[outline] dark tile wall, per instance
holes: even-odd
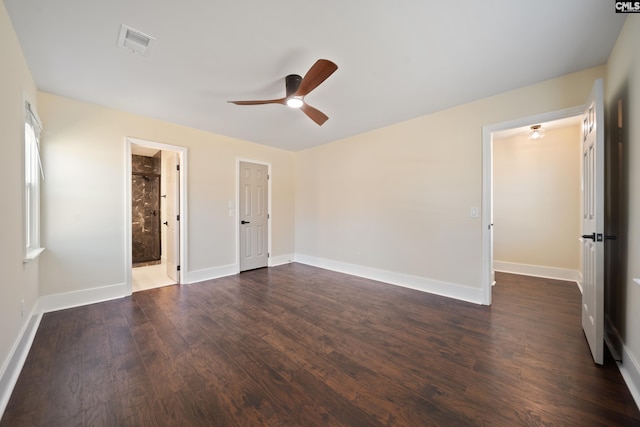
[[[159,157],[151,157],[132,155],[132,262],[135,263],[159,260],[161,255],[160,250],[160,178],[161,166]]]
[[[152,174],[161,175],[161,161],[159,156],[151,157],[136,155],[132,155],[132,173]]]

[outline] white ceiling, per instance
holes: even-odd
[[[224,1],[220,0],[4,0],[37,85],[40,90],[233,137],[295,151],[339,139],[580,70],[605,63],[624,22],[624,15],[614,13],[614,2],[599,0],[462,0],[455,2],[428,0],[269,0]],[[284,76],[293,73],[303,75],[318,58],[331,59],[340,68],[305,99],[308,103],[327,114],[330,118],[321,128],[299,111],[281,105],[237,106],[225,101],[280,98],[284,96]],[[141,57],[116,46],[122,23],[157,38],[148,57]]]

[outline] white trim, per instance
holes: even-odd
[[[25,323],[5,361],[4,362],[0,371],[0,420],[3,415],[31,347],[43,314],[37,313],[37,307],[34,307],[29,318],[29,321]]]
[[[628,347],[624,343],[621,338],[617,329],[612,325],[611,321],[607,317],[607,326],[605,329],[605,341],[615,359],[620,358],[616,362],[619,370],[638,408],[640,408],[640,364]],[[620,349],[623,354],[618,354]]]
[[[560,280],[580,282],[582,274],[579,270],[568,269],[552,267],[498,261],[494,261],[493,264],[495,271],[545,278],[555,279]]]
[[[121,298],[131,294],[127,287],[126,283],[112,285],[63,293],[41,296],[39,300],[39,311],[44,313],[82,306]]]
[[[626,344],[623,349],[622,363],[617,362],[618,367],[623,378],[637,406],[640,408],[640,365],[629,350]]]
[[[640,278],[634,278],[633,280],[636,284],[640,285]]]
[[[268,170],[268,209],[267,234],[268,232],[267,241],[268,246],[267,250],[270,255],[272,252],[272,220],[271,216],[272,208],[272,164],[269,162],[250,159],[246,158],[236,157],[235,191],[235,224],[236,230],[235,234],[236,238],[236,248],[235,252],[236,256],[236,262],[239,270],[240,260],[240,239],[239,214],[240,170],[240,162],[250,163],[267,166]],[[271,265],[268,260],[268,265]]]
[[[269,267],[273,267],[286,264],[293,262],[294,262],[295,258],[295,254],[285,254],[287,255],[282,255],[269,258]]]
[[[483,126],[483,141],[482,156],[483,160],[482,173],[482,212],[481,225],[482,229],[481,233],[482,237],[482,274],[483,304],[487,305],[491,305],[492,301],[492,288],[494,284],[493,261],[493,231],[492,233],[493,221],[493,161],[492,126]]]
[[[131,295],[132,291],[132,229],[131,182],[132,166],[131,161],[132,151],[131,147],[133,144],[160,150],[176,152],[179,155],[180,165],[179,177],[180,181],[180,205],[179,209],[180,221],[179,228],[180,226],[180,261],[179,259],[180,270],[178,277],[179,283],[185,283],[185,273],[188,268],[187,262],[188,240],[187,229],[188,231],[187,214],[187,172],[188,168],[187,155],[187,148],[183,147],[129,137],[125,137],[125,207],[125,258],[124,262],[125,268],[125,283],[127,290],[127,295]]]
[[[300,254],[296,254],[296,262],[369,279],[447,297],[482,305],[483,301],[482,289],[420,277],[352,264]]]
[[[209,268],[193,271],[188,272],[185,276],[184,284],[192,284],[215,279],[227,276],[234,275],[239,273],[239,264],[231,264],[222,266]]]
[[[496,132],[530,125],[536,123],[552,121],[575,116],[582,116],[584,109],[584,105],[554,111],[495,124],[483,126],[482,131],[482,168],[483,172],[482,181],[482,276],[483,304],[491,305],[493,276],[493,254],[491,233],[493,192],[492,153],[493,133]]]
[[[34,261],[39,258],[39,257],[45,249],[45,248],[42,247],[34,249],[30,249],[26,254],[24,260],[23,258],[23,263],[28,263]]]

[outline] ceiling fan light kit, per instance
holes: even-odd
[[[237,105],[248,105],[279,104],[286,105],[292,108],[296,108],[300,109],[310,118],[320,126],[328,120],[328,116],[305,102],[304,97],[317,87],[338,69],[337,65],[331,61],[324,59],[319,59],[309,70],[304,77],[294,74],[286,76],[285,81],[286,97],[277,99],[248,101],[227,101]]]
[[[286,99],[286,105],[292,108],[301,108],[304,103],[304,101],[299,97],[291,97]]]

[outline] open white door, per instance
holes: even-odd
[[[595,83],[586,106],[583,118],[582,152],[583,156],[583,216],[582,225],[583,259],[582,272],[583,276],[582,313],[582,326],[594,360],[598,364],[603,364],[604,340],[604,161],[604,112],[603,83],[602,79],[598,79]]]
[[[180,248],[179,244],[180,240],[179,236],[180,230],[179,222],[180,204],[180,186],[179,155],[176,153],[167,153],[167,176],[166,181],[167,189],[167,195],[166,199],[167,207],[167,231],[166,235],[167,239],[167,276],[172,280],[179,284],[179,270]]]

